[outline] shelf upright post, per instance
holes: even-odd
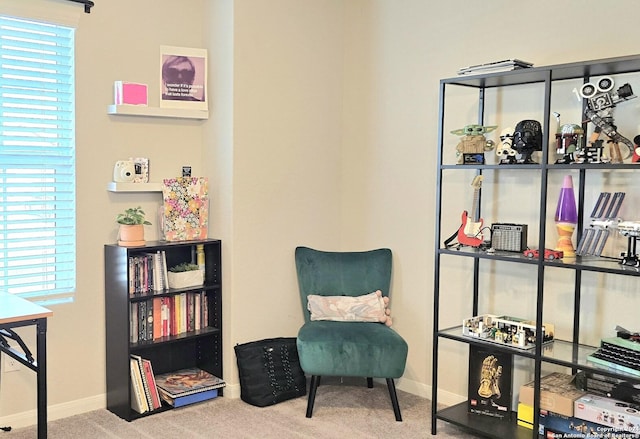
[[[479,268],[480,260],[477,258],[474,259],[473,280],[473,294],[472,315],[479,315],[479,310],[478,312],[479,304]],[[485,106],[485,92],[484,81],[478,89],[478,124],[484,126]],[[477,211],[479,217],[482,217],[482,189],[478,190]],[[482,175],[482,170],[481,168],[477,170],[477,175]]]
[[[539,236],[539,242],[540,256],[537,262],[537,271],[538,275],[537,282],[536,315],[536,340],[534,366],[534,406],[533,404],[534,424],[532,438],[537,438],[540,410],[540,386],[542,363],[543,327],[543,310],[545,265],[543,257],[546,239],[546,228],[549,167],[548,148],[549,150],[548,142],[550,131],[551,89],[551,69],[546,74],[544,81],[544,102],[543,137],[545,144],[542,149],[541,170],[541,184]]]
[[[434,292],[433,323],[432,352],[433,352],[432,365],[431,434],[435,436],[436,432],[437,418],[438,369],[439,325],[439,302],[440,280],[440,254],[439,252],[441,240],[441,225],[442,189],[441,184],[443,171],[442,166],[442,162],[444,143],[444,112],[445,92],[446,84],[440,80],[439,101],[438,149],[437,153],[436,202],[435,251]]]
[[[578,360],[579,333],[580,329],[581,290],[582,278],[582,270],[578,267],[574,273],[574,299],[573,322],[573,327],[572,342],[573,344],[572,359],[574,363]],[[577,205],[578,205],[577,242],[580,242],[582,232],[584,229],[584,204],[586,181],[586,170],[582,167],[579,171],[578,196]],[[576,368],[572,368],[572,372],[574,375],[577,371]]]

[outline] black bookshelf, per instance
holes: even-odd
[[[223,379],[222,360],[222,290],[221,267],[221,241],[212,239],[198,241],[162,242],[149,242],[139,247],[122,247],[114,244],[104,245],[105,289],[106,362],[107,409],[123,419],[130,421],[143,416],[152,415],[171,408],[165,404],[159,409],[140,414],[131,408],[129,359],[131,354],[139,355],[151,361],[154,373],[159,374],[195,366]],[[188,292],[204,292],[209,310],[207,323],[204,328],[150,340],[132,342],[130,335],[130,304],[156,297],[169,297]],[[184,262],[191,262],[196,245],[204,245],[205,257],[205,280],[202,286],[192,288],[170,289],[131,295],[129,291],[129,259],[138,255],[160,251],[165,252],[168,267]],[[220,396],[224,389],[219,389]]]

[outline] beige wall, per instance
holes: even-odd
[[[78,287],[74,304],[54,307],[49,327],[49,402],[51,419],[105,406],[103,245],[116,241],[115,214],[126,207],[140,204],[151,213],[160,205],[159,194],[115,194],[105,191],[115,161],[133,155],[150,157],[152,180],[179,174],[181,165],[192,165],[195,174],[208,176],[212,183],[210,236],[223,238],[225,296],[225,379],[230,383],[228,397],[238,394],[233,344],[265,337],[295,335],[301,321],[292,251],[297,244],[327,249],[363,249],[387,245],[395,251],[392,302],[395,329],[409,341],[410,351],[405,375],[398,387],[427,397],[430,393],[434,226],[434,192],[438,79],[454,75],[457,67],[515,56],[542,65],[631,54],[637,51],[635,30],[636,2],[623,0],[607,5],[609,21],[591,15],[604,7],[597,1],[539,2],[524,22],[521,2],[493,0],[471,10],[464,0],[436,3],[419,0],[193,0],[179,2],[166,0],[114,0],[98,3],[90,15],[82,15],[77,36]],[[210,120],[204,121],[113,117],[106,114],[114,79],[149,83],[151,105],[157,105],[158,49],[161,44],[208,48],[210,57]],[[28,371],[1,375],[0,424],[24,425],[35,422],[35,381]],[[450,395],[465,393],[458,376],[439,380]],[[155,227],[149,227],[148,239],[158,236]],[[465,281],[450,279],[453,289]]]

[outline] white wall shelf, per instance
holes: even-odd
[[[162,192],[163,187],[162,183],[138,183],[116,182],[109,182],[107,186],[107,190],[111,192]]]
[[[208,119],[208,111],[202,110],[196,110],[177,108],[166,108],[130,105],[109,105],[107,108],[107,113],[111,115],[128,116],[156,117],[167,118],[172,118],[193,119],[204,120]]]

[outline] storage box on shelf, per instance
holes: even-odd
[[[222,378],[222,294],[221,271],[221,244],[219,240],[208,239],[200,241],[170,242],[148,242],[143,247],[127,248],[112,244],[104,246],[107,396],[107,409],[128,421],[171,408],[166,403],[157,409],[141,414],[132,408],[130,368],[130,355],[135,354],[151,362],[155,375],[196,367]],[[204,284],[178,289],[165,288],[166,283],[159,274],[167,267],[195,261],[196,245],[203,245],[205,257]],[[158,254],[163,255],[167,265],[152,263]],[[171,313],[162,315],[162,304],[169,305]]]
[[[451,212],[452,200],[459,201],[460,183],[479,175],[484,177],[484,185],[478,198],[477,215],[463,214],[463,220],[488,224],[506,220],[528,225],[529,247],[542,250],[558,239],[553,210],[558,199],[554,187],[559,186],[566,174],[573,174],[579,219],[572,239],[578,243],[594,206],[587,200],[590,186],[622,170],[626,173],[640,173],[640,164],[627,160],[623,163],[577,161],[569,164],[558,158],[553,140],[556,127],[551,121],[554,108],[552,93],[563,87],[592,82],[598,77],[628,74],[640,76],[640,55],[517,70],[508,72],[454,77],[441,80],[438,137],[436,212],[436,248],[435,252],[432,401],[432,434],[437,434],[437,420],[450,422],[491,438],[537,438],[545,392],[542,380],[545,369],[561,369],[572,373],[581,370],[640,384],[640,377],[631,375],[619,369],[607,368],[587,360],[599,347],[580,343],[585,327],[581,298],[587,276],[624,276],[631,281],[639,279],[640,271],[622,266],[613,257],[603,258],[592,255],[578,255],[575,259],[547,260],[542,257],[527,258],[519,252],[487,251],[488,235],[462,248],[442,245],[458,225],[459,211]],[[484,314],[503,312],[515,315],[532,315],[528,323],[530,346],[497,345],[499,349],[532,361],[535,379],[525,392],[533,415],[529,427],[519,426],[516,417],[507,422],[469,413],[466,402],[438,410],[442,357],[449,363],[452,349],[439,347],[442,341],[487,346],[484,327]],[[476,102],[479,126],[489,125],[496,120],[522,119],[523,108],[538,106],[530,118],[541,120],[542,148],[526,163],[502,161],[485,153],[484,160],[458,162],[455,149],[456,138],[450,134],[452,128],[459,128],[460,122],[448,120],[470,112],[462,103],[461,95]],[[573,290],[573,298],[562,320],[548,319],[564,329],[561,337],[555,332],[553,344],[542,344],[549,326],[544,320],[547,310],[542,305],[557,292],[558,281],[562,283],[563,294]],[[532,279],[514,297],[535,307],[524,313],[495,299],[501,292],[496,286],[514,271],[530,273]],[[466,303],[471,307],[460,318],[462,326],[448,327],[440,316],[453,317],[440,311],[447,303]],[[513,195],[511,185],[496,184],[487,191],[486,186],[503,180],[518,181],[518,186],[532,188],[527,193],[517,194],[517,203],[512,196],[505,204],[503,193]],[[459,288],[465,282],[457,281],[452,289],[446,273],[459,273],[464,266],[470,277],[468,287]],[[519,218],[523,198],[532,207],[529,218]],[[482,217],[483,207],[493,216],[498,209],[504,217]],[[596,288],[596,295],[603,295],[602,286],[589,284],[589,292]],[[611,315],[605,323],[615,327],[617,315]],[[593,123],[583,124],[584,132],[593,128]],[[512,102],[495,98],[502,95],[511,97]],[[495,99],[488,105],[495,114],[487,112],[487,99]],[[465,382],[467,377],[460,376],[457,382]],[[635,122],[628,130],[636,131]]]

